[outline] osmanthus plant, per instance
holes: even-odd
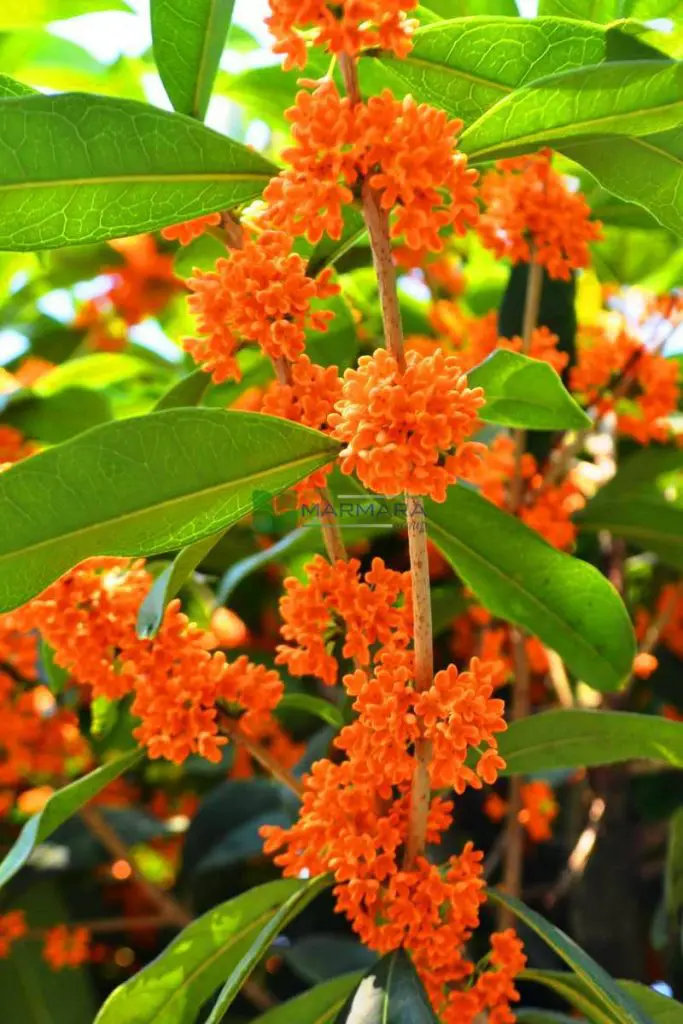
[[[639,984],[663,978],[680,995],[683,720],[683,633],[680,364],[674,353],[681,316],[683,70],[679,66],[681,4],[667,0],[607,0],[590,11],[573,0],[541,0],[537,17],[521,19],[512,0],[271,0],[266,22],[279,63],[231,74],[219,67],[223,51],[251,45],[232,23],[233,0],[151,0],[152,55],[174,112],[144,103],[141,84],[153,58],[101,72],[101,91],[63,92],[76,55],[40,49],[40,23],[123,4],[52,0],[0,13],[0,31],[32,36],[39,59],[0,77],[0,323],[22,342],[0,375],[0,836],[0,993],[18,1020],[154,1024],[257,1020],[262,1024],[506,1024],[584,1019],[600,1024],[683,1021],[683,1005]],[[270,128],[260,150],[204,125],[211,94],[225,96]],[[56,320],[38,300],[67,292],[71,314]],[[15,980],[30,968],[38,998]]]

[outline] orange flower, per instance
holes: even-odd
[[[476,428],[478,409],[485,403],[481,388],[469,389],[457,359],[437,350],[430,356],[407,352],[405,372],[399,369],[395,358],[383,348],[371,355],[361,357],[357,368],[345,372],[342,396],[329,420],[334,436],[347,444],[340,455],[343,473],[356,473],[364,485],[381,495],[394,496],[404,491],[411,495],[429,495],[436,501],[445,501],[447,486],[475,469],[484,446],[465,440]]]
[[[188,245],[195,239],[201,236],[208,227],[221,225],[222,220],[220,212],[216,212],[163,228],[160,233],[165,240],[176,240],[183,246]]]
[[[190,310],[197,316],[199,337],[185,341],[186,348],[218,384],[230,377],[239,380],[240,372],[235,356],[240,346],[248,342],[258,343],[269,358],[296,360],[304,350],[306,329],[325,331],[333,315],[330,311],[312,309],[314,299],[324,299],[338,293],[339,288],[330,281],[331,269],[325,269],[315,281],[307,276],[305,260],[292,251],[292,239],[280,231],[267,231],[246,242],[244,247],[217,261],[215,270],[207,272],[198,269],[188,283],[193,294],[189,298]]]
[[[579,349],[577,365],[572,369],[570,380],[572,390],[581,394],[586,405],[595,404],[600,415],[615,411],[618,433],[632,437],[640,444],[647,444],[651,441],[666,442],[671,436],[670,416],[677,410],[680,391],[678,380],[678,363],[647,349],[641,342],[622,331],[612,338],[605,331],[595,330],[584,332]]]
[[[552,835],[551,824],[559,812],[559,806],[555,800],[552,788],[545,782],[539,780],[523,784],[521,788],[522,810],[519,811],[518,819],[525,828],[533,841],[538,842],[550,839]]]
[[[26,440],[19,430],[4,424],[0,424],[0,469],[23,459],[34,453],[36,447],[33,443]]]
[[[43,957],[54,970],[79,967],[89,959],[90,951],[90,933],[88,929],[80,926],[70,929],[66,925],[62,924],[49,929],[45,937],[45,942],[43,950]]]
[[[562,177],[551,168],[551,150],[545,149],[537,153],[498,161],[495,170],[486,174],[482,182],[481,193],[486,209],[479,222],[479,231],[484,244],[491,248],[498,258],[509,258],[513,263],[534,261],[543,266],[551,277],[568,280],[572,270],[588,266],[590,259],[588,243],[601,237],[601,224],[589,220],[590,210],[582,194],[569,192]]]
[[[302,0],[270,0],[271,14],[265,21],[275,39],[274,52],[285,54],[284,69],[288,70],[295,67],[304,68],[307,60],[306,34],[310,33],[311,43],[335,54],[345,53],[356,57],[365,48],[379,48],[392,51],[399,57],[405,57],[412,47],[410,35],[416,23],[405,18],[405,12],[414,10],[419,0]]]
[[[635,676],[642,679],[647,679],[655,672],[658,666],[658,659],[650,653],[640,652],[634,659],[632,672]]]
[[[9,956],[13,943],[24,936],[28,930],[23,910],[14,910],[0,916],[0,959],[4,959]]]
[[[507,814],[508,804],[500,795],[494,792],[488,795],[483,805],[484,812],[492,822],[497,823],[503,820]]]
[[[124,265],[104,268],[103,272],[111,274],[114,282],[107,296],[117,314],[129,325],[137,324],[147,316],[153,316],[162,310],[173,293],[178,289],[180,282],[173,272],[173,256],[159,251],[152,235],[142,235],[131,238],[115,240],[109,244],[124,257]]]
[[[391,228],[392,237],[403,238],[409,248],[439,251],[444,245],[439,233],[448,226],[461,235],[478,217],[475,186],[477,172],[467,167],[467,157],[456,152],[457,138],[463,122],[448,119],[444,112],[424,104],[419,105],[409,96],[399,102],[388,90],[353,108],[348,98],[341,98],[333,81],[325,79],[312,93],[301,91],[287,116],[292,123],[293,146],[284,150],[283,157],[291,166],[268,184],[263,196],[269,206],[266,216],[269,224],[293,235],[304,235],[314,244],[326,233],[339,239],[343,228],[342,207],[353,200],[352,186],[364,178],[376,192],[382,209],[396,212]]]

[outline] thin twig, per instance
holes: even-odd
[[[302,797],[304,790],[302,783],[263,746],[258,741],[247,735],[240,729],[239,722],[224,712],[219,718],[220,729],[235,742],[245,748],[251,756],[255,760],[272,776],[292,791],[297,797]]]

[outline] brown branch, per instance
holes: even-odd
[[[224,711],[219,718],[219,724],[222,731],[236,743],[244,747],[251,756],[255,760],[272,776],[292,791],[299,798],[303,797],[304,788],[301,782],[264,747],[256,740],[244,733],[239,726],[239,722]]]

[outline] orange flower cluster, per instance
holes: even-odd
[[[519,510],[518,515],[526,525],[540,533],[550,544],[561,549],[571,548],[575,540],[576,528],[570,517],[584,506],[585,499],[569,474],[561,483],[551,487],[542,488],[542,475],[538,471],[535,457],[525,452],[521,461],[521,471],[529,497]],[[508,502],[508,490],[515,471],[514,441],[507,435],[499,434],[485,451],[484,456],[473,469],[462,473],[465,478],[480,487],[481,494],[498,507],[505,508]]]
[[[523,784],[520,789],[521,794],[522,808],[519,812],[518,819],[527,831],[531,839],[536,842],[546,841],[552,837],[551,824],[559,812],[559,806],[554,796],[552,788],[545,782],[540,779]]]
[[[405,371],[399,369],[396,358],[382,348],[371,355],[360,357],[358,368],[345,371],[342,397],[328,421],[335,437],[347,444],[340,455],[342,471],[349,474],[356,472],[362,483],[379,494],[394,496],[404,491],[411,495],[429,495],[436,501],[445,501],[447,487],[459,477],[474,473],[484,447],[478,443],[465,441],[477,427],[477,411],[485,403],[481,388],[469,389],[458,360],[438,350],[428,357],[408,351]]]
[[[287,116],[291,123],[294,145],[284,150],[283,157],[291,166],[268,184],[263,197],[269,205],[268,222],[294,236],[305,235],[312,244],[318,242],[324,233],[339,239],[343,228],[342,207],[354,199],[352,187],[366,180],[376,193],[383,211],[396,210],[390,233],[412,249],[442,250],[443,244],[439,232],[448,226],[460,234],[478,218],[475,185],[477,172],[468,168],[466,156],[456,152],[457,138],[463,123],[426,104],[418,104],[409,96],[399,102],[388,89],[366,102],[353,106],[348,98],[341,98],[333,81],[325,80],[312,92],[301,91]]]
[[[208,227],[219,226],[223,222],[220,212],[216,212],[163,228],[160,233],[163,238],[171,241],[176,240],[183,246],[189,245],[194,240],[202,235]]]
[[[62,923],[50,929],[45,936],[45,943],[42,956],[55,971],[65,968],[76,968],[87,962],[90,956],[90,933],[87,928],[80,926],[70,929]]]
[[[173,293],[178,290],[180,283],[173,270],[173,256],[158,250],[154,236],[142,235],[131,238],[116,240],[109,244],[124,257],[124,266],[114,266],[103,270],[113,276],[113,284],[106,297],[118,315],[129,325],[137,324],[148,316],[154,316],[164,308]]]
[[[34,443],[26,440],[21,432],[15,428],[4,424],[0,424],[0,472],[4,468],[25,458],[34,453],[36,447]]]
[[[142,563],[113,559],[90,560],[68,573],[27,606],[29,618],[54,650],[56,662],[69,670],[77,683],[90,686],[94,695],[116,699],[134,691],[132,713],[142,720],[134,734],[147,747],[151,757],[163,757],[181,764],[192,752],[217,762],[226,739],[218,735],[216,702],[220,700],[243,709],[244,727],[254,730],[270,725],[270,713],[280,699],[283,685],[276,672],[251,663],[243,656],[229,664],[222,651],[211,651],[216,639],[195,626],[180,612],[178,600],[170,602],[157,637],[141,640],[136,634],[137,611],[152,582]]]
[[[494,667],[474,658],[467,671],[458,673],[453,665],[436,675],[431,687],[420,692],[414,688],[410,576],[388,569],[378,557],[362,577],[358,561],[327,563],[319,556],[309,565],[306,582],[287,580],[281,605],[283,645],[277,656],[296,675],[316,675],[328,684],[336,681],[338,668],[330,649],[339,628],[342,656],[355,659],[357,668],[342,678],[358,717],[335,738],[335,744],[346,756],[343,762],[317,761],[307,777],[299,820],[291,829],[264,826],[265,848],[289,876],[333,872],[338,909],[346,914],[363,942],[382,953],[402,946],[410,950],[434,1004],[447,1022],[469,1022],[487,1008],[501,1024],[512,1020],[507,1004],[517,997],[511,980],[525,962],[518,941],[494,947],[493,970],[479,974],[465,955],[465,944],[479,921],[479,906],[484,901],[481,855],[469,845],[442,870],[419,856],[412,866],[400,866],[408,825],[410,782],[416,769],[415,742],[422,738],[433,747],[429,779],[434,787],[454,787],[457,792],[494,781],[504,763],[497,752],[496,733],[505,729],[502,701],[492,699]],[[426,838],[435,844],[451,823],[452,803],[435,796],[430,803]],[[474,766],[465,763],[473,748],[479,752]]]
[[[0,959],[4,959],[8,957],[11,951],[12,945],[18,940],[25,936],[28,930],[25,918],[24,912],[20,910],[14,910],[0,916]]]
[[[265,21],[275,39],[274,52],[285,55],[284,69],[304,68],[307,61],[306,34],[310,34],[310,42],[336,55],[344,53],[356,57],[363,49],[378,48],[391,51],[400,57],[405,57],[412,47],[411,33],[416,23],[405,18],[405,13],[416,8],[419,0],[270,0],[271,14]]]
[[[661,632],[661,642],[680,658],[683,658],[683,597],[680,586],[673,584],[668,584],[662,588],[657,603],[657,615],[666,622]],[[644,616],[645,629],[648,624]]]
[[[229,378],[240,379],[236,355],[240,346],[249,342],[257,343],[271,359],[296,360],[304,351],[306,329],[325,331],[333,315],[330,311],[312,309],[313,300],[329,298],[340,290],[331,280],[331,269],[325,269],[315,281],[307,275],[305,259],[292,251],[292,239],[281,231],[266,231],[246,241],[243,247],[218,260],[215,269],[207,272],[200,270],[188,282],[191,292],[188,305],[197,318],[199,337],[186,340],[185,348],[218,384]]]
[[[469,660],[477,651],[482,660],[495,666],[492,682],[495,687],[504,685],[514,674],[515,669],[511,643],[510,628],[506,623],[494,620],[490,612],[480,606],[470,605],[465,613],[454,619],[451,646],[452,653],[460,660]],[[544,676],[549,670],[548,659],[542,644],[536,637],[525,635],[524,640],[526,655],[531,672],[538,676]]]
[[[545,149],[537,153],[498,161],[495,170],[486,174],[482,182],[481,195],[486,207],[479,222],[479,232],[483,242],[500,258],[509,258],[513,263],[533,261],[543,266],[551,277],[568,280],[572,270],[583,268],[590,264],[589,243],[601,237],[601,224],[589,220],[590,210],[582,195],[569,191],[561,176],[552,169],[550,150]]]
[[[669,417],[677,410],[680,392],[677,362],[649,350],[639,341],[622,330],[615,337],[599,329],[585,332],[580,344],[577,364],[571,371],[570,383],[572,390],[580,394],[586,405],[595,405],[599,415],[616,412],[618,433],[634,438],[639,444],[647,444],[651,441],[662,442],[669,440],[671,433]]]

